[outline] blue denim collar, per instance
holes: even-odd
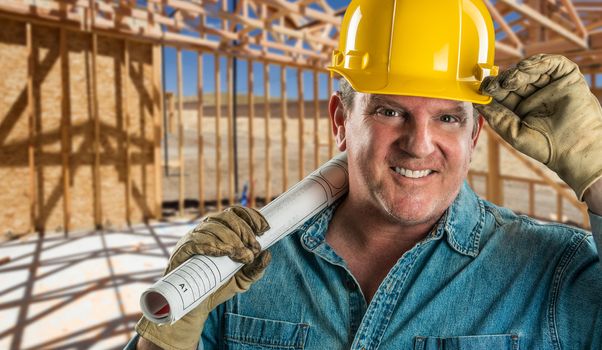
[[[435,239],[440,239],[443,235],[443,233],[447,233],[447,242],[453,249],[459,253],[473,257],[478,256],[481,232],[483,228],[485,213],[484,204],[471,189],[465,181],[457,196],[452,204],[444,214],[437,225],[431,233],[431,237]],[[326,231],[336,208],[341,203],[341,199],[324,209],[309,220],[299,228],[302,243],[307,249],[312,250],[324,242]]]

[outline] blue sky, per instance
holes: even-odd
[[[195,51],[182,50],[183,86],[184,96],[197,95],[197,55]],[[164,51],[165,77],[166,91],[177,93],[177,82],[176,49],[172,47],[166,47]],[[205,92],[213,93],[215,89],[214,76],[214,57],[213,53],[203,54],[203,84]],[[248,60],[238,60],[237,67],[237,93],[247,94]],[[270,96],[275,97],[280,95],[280,66],[270,65]],[[289,98],[296,99],[298,91],[297,72],[295,68],[287,68],[287,94]],[[264,92],[263,71],[262,63],[256,62],[254,66],[254,93],[259,96],[263,96]],[[313,72],[306,71],[304,75],[304,93],[305,99],[313,99]],[[326,98],[328,74],[320,73],[319,78],[319,95],[321,99]],[[326,0],[335,9],[347,6],[350,0]],[[226,61],[223,57],[221,61],[222,77],[222,91],[226,91]],[[234,0],[229,0],[231,7]]]

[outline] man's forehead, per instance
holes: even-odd
[[[419,107],[440,110],[460,112],[459,113],[472,111],[472,104],[468,102],[425,97],[398,95],[372,94],[366,93],[362,93],[365,105],[368,106],[377,103],[381,103],[406,109],[412,109],[415,107]]]

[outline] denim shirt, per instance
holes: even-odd
[[[482,200],[465,183],[458,196],[432,232],[401,257],[383,280],[371,302],[367,304],[358,285],[345,262],[325,241],[325,235],[336,206],[327,208],[304,224],[301,228],[271,248],[273,258],[264,276],[245,293],[236,296],[213,311],[206,323],[198,349],[413,349],[420,350],[443,349],[449,350],[486,349],[602,349],[602,269],[591,233],[564,225],[539,222]],[[591,215],[594,234],[601,235],[602,217]]]

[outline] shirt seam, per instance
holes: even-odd
[[[562,350],[558,333],[558,329],[556,316],[556,312],[561,285],[564,281],[565,273],[568,267],[576,255],[579,249],[587,239],[589,235],[585,235],[578,231],[572,230],[575,235],[572,239],[572,241],[559,261],[556,267],[552,283],[552,288],[548,310],[548,327],[549,327],[551,342],[555,350]]]

